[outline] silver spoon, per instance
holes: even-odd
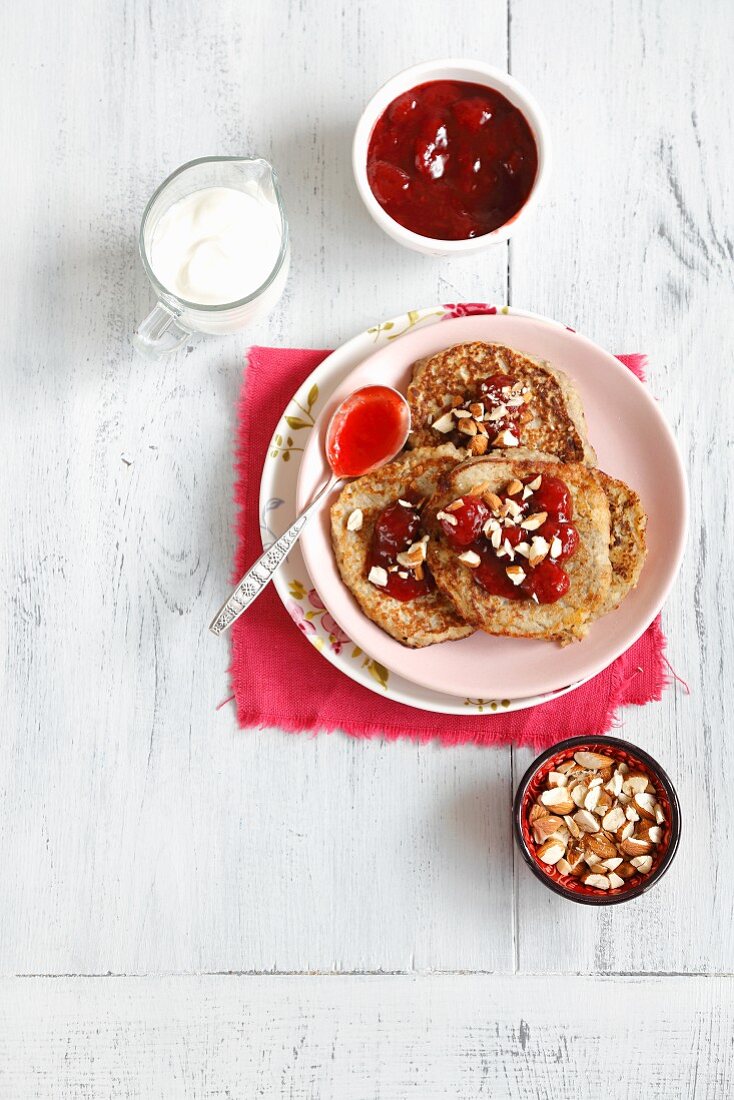
[[[330,419],[326,436],[326,457],[332,472],[291,526],[268,548],[239,582],[230,596],[217,613],[209,627],[210,632],[218,636],[228,629],[264,589],[297,540],[310,516],[322,498],[347,480],[373,472],[393,459],[403,448],[409,435],[411,423],[409,406],[403,395],[387,386],[369,386],[356,391],[344,400],[337,408]],[[346,419],[346,415],[361,401],[365,401],[365,394],[376,390],[388,390],[399,397],[404,431],[392,441],[397,445],[391,447],[390,453],[366,468],[358,471],[335,469],[332,455],[339,431]]]

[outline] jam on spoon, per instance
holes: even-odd
[[[411,425],[409,405],[403,395],[387,386],[367,386],[348,396],[333,413],[326,434],[326,455],[331,473],[293,524],[270,546],[245,575],[210,624],[210,631],[216,635],[226,631],[266,587],[275,571],[287,555],[319,502],[345,479],[362,476],[389,462],[401,451],[407,440]]]

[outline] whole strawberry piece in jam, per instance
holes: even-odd
[[[506,395],[502,395],[502,390],[512,386],[515,380],[503,373],[495,373],[487,378],[481,383],[479,388],[482,396],[487,398],[492,405],[497,405],[504,404],[507,399]]]
[[[534,491],[528,503],[530,513],[546,512],[549,519],[555,519],[561,521],[570,521],[573,517],[573,504],[570,491],[565,483],[560,479],[543,473],[540,487]],[[526,479],[532,483],[534,477]]]
[[[462,99],[453,104],[453,112],[458,122],[469,132],[478,133],[484,125],[491,120],[493,112],[490,105],[485,99],[477,97]]]
[[[383,203],[398,202],[405,197],[411,186],[410,177],[398,167],[384,161],[378,161],[368,168],[368,175],[370,186],[378,200]]]
[[[570,585],[570,580],[567,573],[560,566],[547,558],[532,570],[522,583],[522,588],[530,595],[535,595],[540,604],[554,603],[568,592]]]
[[[548,519],[538,530],[537,534],[543,537],[552,545],[554,537],[558,538],[561,544],[561,553],[552,560],[559,562],[566,560],[576,552],[579,544],[579,533],[573,524]]]
[[[394,564],[397,554],[407,550],[419,532],[421,523],[419,511],[412,507],[406,507],[397,501],[385,508],[374,525],[372,546],[372,564],[388,566]]]
[[[483,527],[491,515],[488,505],[478,496],[466,496],[459,507],[447,513],[450,519],[443,516],[440,520],[441,526],[448,542],[453,548],[462,549],[469,547],[478,540],[482,533]],[[457,521],[452,524],[451,520]]]

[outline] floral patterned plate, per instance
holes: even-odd
[[[518,310],[479,303],[462,303],[415,310],[376,325],[345,343],[324,360],[302,385],[286,408],[274,434],[261,479],[259,506],[261,536],[265,549],[290,525],[296,514],[296,489],[301,456],[309,434],[332,392],[357,365],[377,348],[397,339],[417,326],[436,324],[448,318],[480,314],[510,313],[523,316],[536,316]],[[295,623],[321,655],[345,674],[368,689],[401,703],[428,711],[460,715],[483,714],[524,709],[560,696],[573,689],[577,683],[556,691],[524,698],[504,698],[454,697],[418,685],[394,673],[353,644],[325,608],[308,575],[298,543],[274,577],[276,590]]]

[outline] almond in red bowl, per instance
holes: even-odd
[[[521,851],[532,872],[553,891],[575,902],[592,905],[614,904],[640,896],[662,877],[676,854],[680,836],[680,810],[676,792],[667,774],[649,754],[628,742],[613,737],[571,738],[550,748],[534,761],[520,782],[514,802],[514,832]]]

